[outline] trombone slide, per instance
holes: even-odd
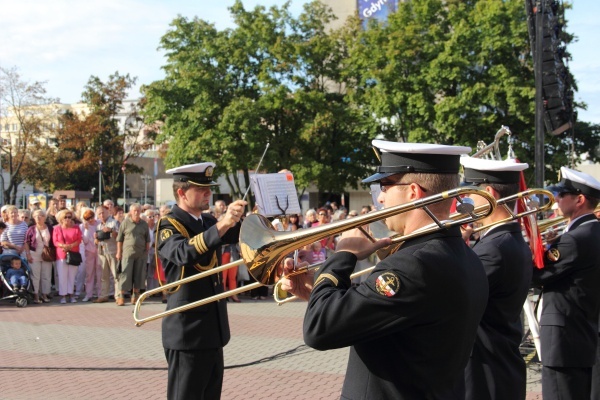
[[[197,274],[182,279],[145,292],[141,294],[136,303],[134,308],[133,315],[135,325],[139,327],[145,323],[171,315],[180,312],[216,301],[253,289],[263,285],[258,282],[216,295],[203,299],[144,318],[139,318],[140,309],[142,304],[145,299],[155,294],[162,293],[160,292],[192,282],[243,264],[244,260],[238,260],[228,264]]]

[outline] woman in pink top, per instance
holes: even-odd
[[[65,262],[67,251],[75,252],[79,252],[79,248],[82,238],[81,231],[78,226],[73,224],[73,212],[67,209],[58,212],[56,216],[59,225],[55,226],[53,232],[53,241],[56,247],[56,266],[58,274],[59,286],[59,295],[62,296],[60,303],[64,305],[67,301],[66,296],[70,296],[70,302],[75,304],[76,300],[73,294],[74,290],[75,278],[78,270],[78,266],[69,265]]]

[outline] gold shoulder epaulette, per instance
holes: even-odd
[[[194,247],[198,253],[202,254],[208,251],[208,248],[204,242],[203,233],[195,236],[190,239],[190,234],[182,223],[171,217],[165,216],[165,217],[175,228],[180,234],[189,240],[189,244],[194,246]],[[213,268],[217,265],[218,261],[216,254],[216,252],[214,252],[209,265],[204,266],[198,263],[193,266],[199,271],[204,271],[209,270]],[[161,232],[161,240],[165,240],[173,233],[168,229]]]

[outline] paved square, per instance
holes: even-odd
[[[0,379],[0,398],[4,400],[93,400],[121,398],[126,399],[161,400],[166,398],[166,364],[160,338],[160,321],[153,321],[139,328],[135,327],[132,316],[133,306],[116,307],[114,303],[95,304],[81,303],[60,305],[56,296],[52,303],[19,308],[6,302],[0,303]],[[228,303],[232,338],[225,348],[225,378],[222,398],[226,400],[271,399],[284,398],[293,400],[338,399],[345,372],[348,348],[322,352],[305,347],[302,340],[302,319],[306,303],[300,302],[277,306],[272,300],[254,301],[242,295],[242,303]],[[540,375],[533,365],[528,381],[528,400],[541,399]],[[157,298],[149,301],[142,309],[142,317],[161,311],[166,307]]]

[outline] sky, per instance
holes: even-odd
[[[163,54],[158,49],[160,38],[168,31],[170,22],[179,15],[190,18],[197,17],[215,24],[219,30],[233,25],[227,8],[233,4],[235,0],[78,0],[0,0],[0,9],[3,16],[0,31],[0,67],[7,69],[16,67],[23,82],[44,81],[48,96],[58,98],[63,103],[75,103],[79,101],[85,85],[91,76],[96,76],[105,82],[114,71],[137,78],[136,86],[130,93],[129,98],[139,98],[139,86],[164,78],[161,67],[166,63]],[[574,7],[565,14],[569,22],[568,31],[576,35],[579,40],[568,48],[573,58],[568,65],[577,80],[579,90],[575,96],[575,100],[587,103],[589,110],[579,110],[578,120],[600,124],[600,55],[597,47],[600,36],[600,0],[571,0]],[[258,5],[268,6],[284,4],[282,0],[243,0],[244,8],[251,9]],[[294,15],[299,15],[306,0],[291,0],[291,10]]]

